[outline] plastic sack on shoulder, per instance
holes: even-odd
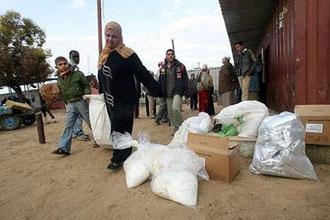
[[[187,144],[187,140],[188,132],[201,133],[205,133],[209,132],[212,128],[211,118],[210,117],[207,113],[203,112],[202,112],[197,116],[191,117],[185,120],[179,128],[175,133],[173,138],[169,144],[167,145],[171,148],[176,148],[184,146]]]
[[[106,106],[104,99],[104,95],[102,94],[97,94],[93,95],[84,95],[84,99],[88,98],[90,99],[89,104],[89,114],[92,131],[94,139],[99,145],[110,145],[112,144],[111,139],[111,125],[110,118],[107,111]]]
[[[269,115],[268,109],[263,103],[256,101],[244,101],[237,104],[229,106],[221,110],[221,112],[213,118],[219,120],[221,124],[225,125],[229,125],[233,124],[237,125],[238,131],[239,132],[238,136],[245,137],[257,137],[258,128],[263,119]],[[238,124],[238,117],[241,120]]]
[[[287,177],[296,178],[306,178],[316,180],[317,178],[316,174],[310,161],[305,154],[304,127],[295,114],[288,112],[283,112],[283,113],[266,118],[261,124],[259,128],[258,138],[256,144],[252,163],[249,168],[252,173],[257,174],[262,174]]]

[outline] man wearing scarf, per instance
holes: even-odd
[[[81,116],[88,126],[91,128],[89,117],[88,107],[87,102],[83,99],[83,95],[90,94],[90,87],[85,77],[82,72],[78,71],[72,69],[65,57],[60,56],[55,59],[55,64],[59,75],[57,83],[61,93],[63,99],[66,104],[66,120],[64,130],[61,137],[59,144],[59,148],[51,153],[67,156],[70,155],[72,137],[73,133],[73,128],[78,116]]]
[[[116,170],[121,167],[124,161],[128,158],[132,151],[132,147],[130,146],[121,147],[119,148],[114,140],[116,135],[119,133],[123,134],[126,132],[132,134],[134,114],[134,108],[137,97],[135,82],[134,78],[146,87],[154,97],[161,97],[162,95],[161,88],[143,65],[136,53],[131,49],[125,46],[123,42],[121,27],[117,22],[112,21],[106,24],[105,29],[105,36],[106,44],[100,55],[98,65],[98,77],[100,85],[99,92],[104,94],[107,109],[111,122],[111,135],[113,143],[113,155],[107,169]]]

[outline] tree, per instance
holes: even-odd
[[[50,66],[46,59],[51,56],[50,50],[44,50],[42,47],[45,42],[46,35],[43,30],[30,19],[28,18],[22,18],[19,13],[13,11],[9,11],[5,14],[0,16],[0,86],[6,86],[12,88],[20,101],[24,101],[24,96],[21,90],[21,85],[26,85],[45,81],[48,75],[52,73]]]

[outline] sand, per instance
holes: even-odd
[[[330,219],[330,165],[313,164],[320,181],[299,180],[275,177],[253,175],[248,170],[251,159],[241,158],[241,172],[231,184],[219,181],[204,181],[199,183],[198,204],[197,208],[189,208],[168,200],[153,195],[148,182],[135,189],[127,189],[125,182],[125,176],[123,170],[113,173],[109,173],[106,168],[112,152],[104,147],[93,149],[92,142],[73,141],[71,155],[67,157],[50,154],[55,149],[64,124],[64,112],[60,110],[54,112],[59,123],[45,125],[46,138],[47,144],[38,144],[36,125],[8,132],[0,131],[0,219]],[[153,121],[145,116],[145,108],[140,107],[141,117],[134,122],[134,138],[141,130],[149,133],[152,142],[166,144],[171,140],[171,131],[168,125],[157,126]],[[184,105],[184,117],[197,115],[197,111],[192,112]],[[85,128],[86,133],[91,134],[89,130]]]

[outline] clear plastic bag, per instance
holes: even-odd
[[[133,140],[132,136],[127,132],[126,132],[123,134],[119,132],[114,131],[111,135],[112,136],[113,148],[116,149],[120,150],[129,148],[130,147],[136,147],[138,146],[138,142],[135,140]]]
[[[173,138],[169,144],[167,145],[172,148],[177,148],[185,146],[187,144],[187,140],[188,132],[201,133],[205,133],[209,132],[212,128],[211,118],[210,117],[207,113],[203,112],[202,112],[197,116],[191,117],[185,120],[179,128],[175,133]]]
[[[221,110],[219,114],[214,117],[214,119],[219,120],[221,124],[226,125],[230,125],[232,124],[237,125],[238,131],[239,132],[238,136],[245,137],[257,137],[258,128],[263,119],[269,115],[268,109],[263,103],[256,101],[244,101],[237,104],[229,106]],[[241,117],[241,122],[237,123],[239,117]]]
[[[250,166],[250,171],[255,174],[262,174],[296,178],[306,178],[316,180],[317,178],[316,174],[310,161],[306,156],[305,151],[304,132],[304,127],[295,114],[288,112],[283,112],[283,113],[266,118],[260,125],[252,163]]]

